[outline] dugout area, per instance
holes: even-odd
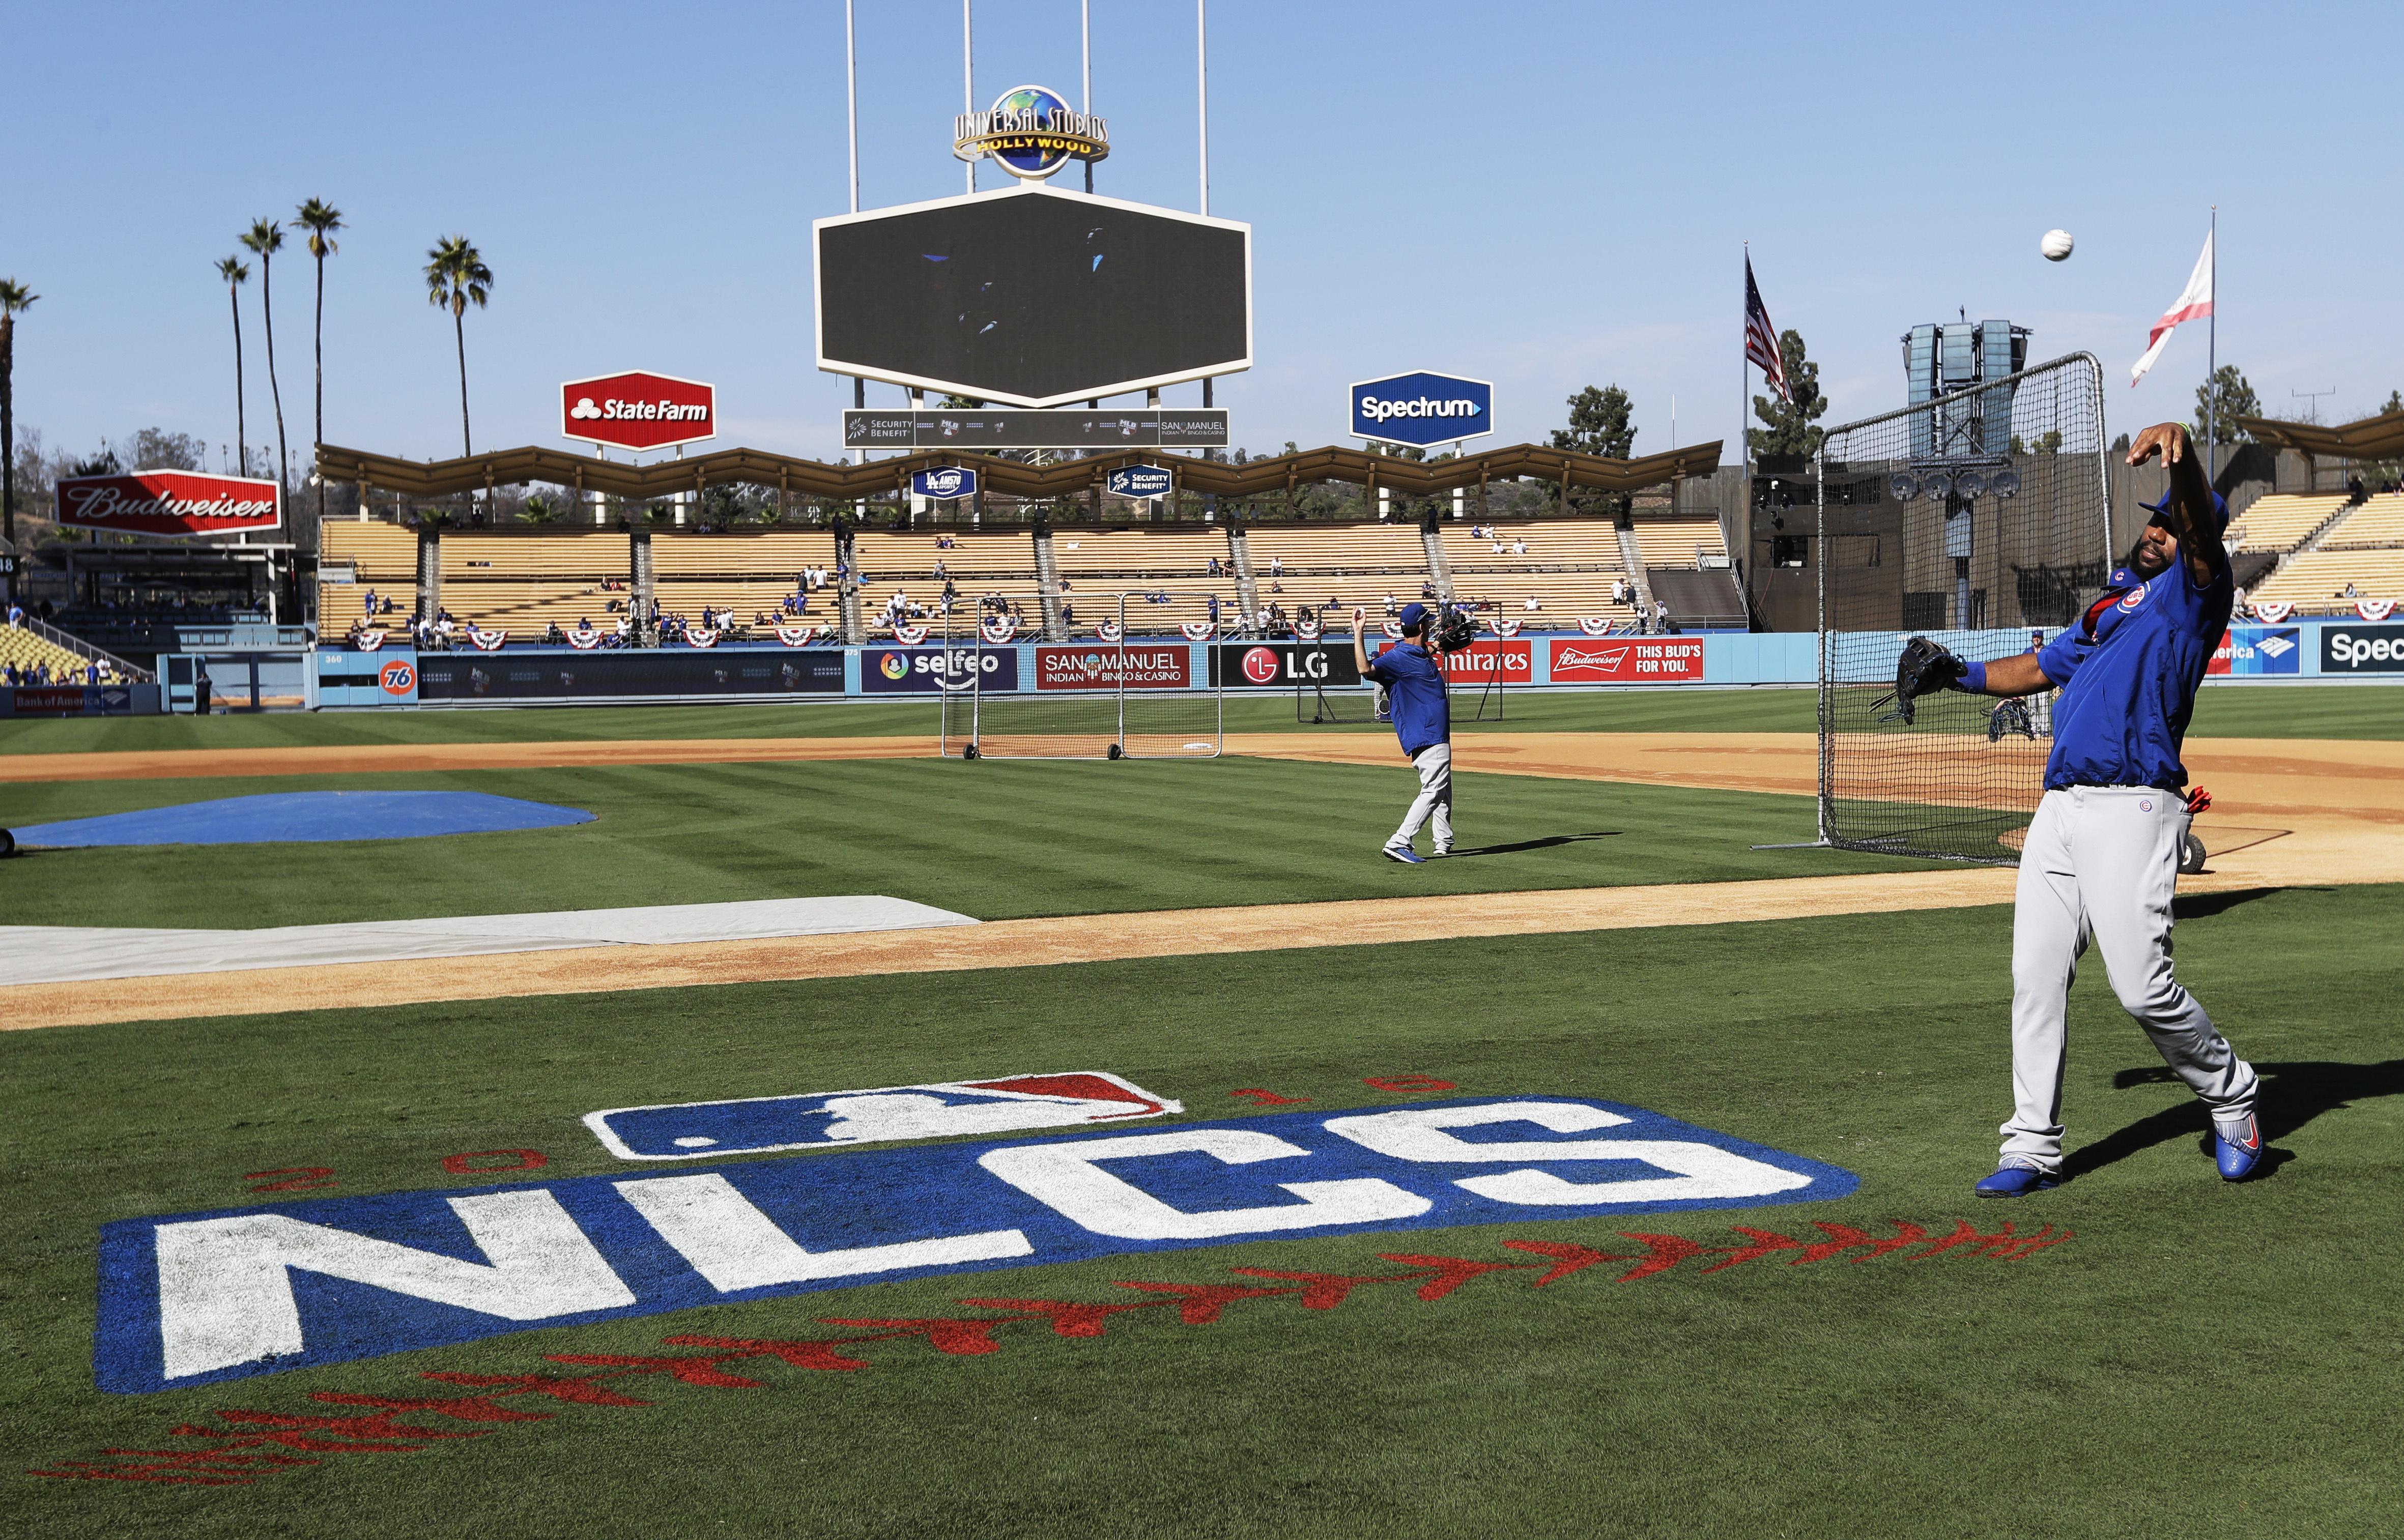
[[[1556,696],[1462,732],[1462,861],[1417,869],[1362,858],[1406,798],[1385,728],[1298,724],[1283,692],[1230,706],[1223,758],[966,765],[915,758],[674,758],[693,745],[788,736],[816,721],[820,748],[882,742],[903,707],[450,715],[13,726],[0,738],[0,825],[342,785],[486,791],[592,812],[589,822],[477,835],[319,845],[163,847],[38,853],[0,864],[11,923],[300,923],[874,892],[975,916],[1009,936],[1083,925],[1118,950],[1055,959],[941,953],[953,932],[901,935],[892,961],[839,978],[734,969],[728,942],[583,981],[436,1000],[340,992],[347,980],[252,974],[240,1005],[0,1033],[7,1152],[17,1173],[0,1412],[18,1460],[0,1533],[31,1534],[2138,1534],[2228,1523],[2271,1533],[2377,1533],[2397,1503],[2397,1405],[2386,1341],[2403,1066],[2388,1021],[2404,890],[2271,853],[2305,838],[2299,791],[2363,811],[2345,839],[2393,841],[2372,816],[2404,726],[2383,689],[2207,691],[2194,755],[2223,805],[2207,818],[2297,830],[2229,857],[2179,900],[2181,975],[2258,1067],[2275,1163],[2265,1180],[2220,1185],[2200,1117],[2119,1011],[2097,968],[2075,991],[2067,1117],[2073,1179],[2018,1204],[1974,1200],[2006,1103],[2009,873],[1848,852],[1747,848],[1811,828],[1810,693],[1677,698]],[[1649,1213],[1447,1212],[1062,1258],[993,1256],[958,1270],[776,1286],[654,1311],[506,1324],[452,1341],[343,1355],[158,1390],[96,1384],[103,1228],[147,1217],[274,1213],[366,1226],[359,1205],[550,1190],[584,1216],[575,1185],[725,1172],[802,1237],[831,1222],[843,1171],[892,1169],[894,1212],[940,1211],[963,1233],[1027,1223],[963,1194],[942,1162],[994,1145],[1214,1130],[1359,1150],[1329,1119],[1421,1116],[1469,1103],[1606,1103],[1850,1183]],[[583,1121],[594,1110],[1099,1072],[1175,1104],[1115,1125],[901,1138],[693,1161],[622,1158]],[[1304,1200],[1273,1186],[1280,1160],[1114,1168],[1192,1212]],[[1970,884],[1949,901],[1791,917],[1741,895],[1877,882]],[[312,1321],[342,1317],[375,1350],[412,1307],[356,1283],[304,1284]],[[1368,1150],[1349,1176],[1468,1203],[1455,1184],[1516,1162],[1404,1162]],[[1240,948],[1173,915],[1342,913],[1322,936],[1255,932]],[[637,1293],[674,1259],[593,1228]],[[1614,1138],[1612,1129],[1455,1128],[1458,1137]],[[818,1198],[776,1209],[768,1169],[802,1172]]]

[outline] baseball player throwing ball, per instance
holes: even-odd
[[[1449,856],[1453,846],[1451,773],[1448,701],[1445,677],[1427,648],[1428,629],[1433,617],[1428,606],[1415,602],[1403,606],[1398,617],[1405,639],[1372,661],[1365,647],[1363,613],[1354,611],[1353,644],[1359,673],[1387,688],[1391,705],[1391,719],[1404,752],[1419,773],[1420,789],[1400,826],[1381,850],[1388,859],[1415,865],[1426,861],[1413,847],[1421,825],[1433,819],[1433,856]]]
[[[2012,1038],[2015,1113],[2004,1126],[2000,1166],[1975,1186],[1980,1196],[2016,1199],[2060,1184],[2067,992],[2090,939],[2098,945],[2117,999],[2209,1111],[2219,1175],[2234,1183],[2253,1173],[2264,1147],[2255,1113],[2257,1077],[2173,973],[2172,907],[2180,852],[2189,824],[2180,748],[2201,679],[2231,613],[2232,579],[2223,539],[2227,506],[2210,488],[2183,426],[2170,423],[2145,429],[2127,453],[2132,466],[2161,455],[2172,482],[2131,557],[2081,619],[2039,652],[1968,664],[1923,638],[1912,639],[1898,668],[1899,700],[1943,688],[2012,698],[2061,687],[2044,794],[2020,852],[2014,921]]]

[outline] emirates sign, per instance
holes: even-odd
[[[710,438],[717,435],[714,385],[641,371],[566,382],[562,387],[562,435],[569,438],[636,451],[654,449]]]
[[[279,487],[273,479],[236,478],[183,470],[157,470],[119,475],[63,478],[56,483],[58,522],[66,526],[168,536],[192,536],[278,528],[283,523]]]

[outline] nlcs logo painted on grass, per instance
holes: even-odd
[[[537,1325],[573,1325],[890,1280],[1196,1246],[1230,1241],[1833,1200],[1859,1185],[1852,1172],[1633,1108],[1579,1098],[1457,1101],[1377,1111],[1291,1113],[1129,1133],[970,1143],[734,1163],[719,1170],[303,1200],[287,1205],[117,1222],[103,1228],[95,1371],[102,1390],[138,1393],[472,1340]]]

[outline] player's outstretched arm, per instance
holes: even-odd
[[[2173,495],[2165,512],[2196,583],[2206,586],[2229,565],[2214,504],[2213,495],[2203,466],[2193,452],[2193,445],[2183,423],[2164,423],[2147,428],[2134,438],[2126,460],[2132,467],[2160,454],[2169,472]]]
[[[1371,676],[1371,665],[1364,642],[1365,617],[1363,611],[1356,608],[1353,617],[1352,640],[1357,671],[1364,680]]]
[[[2054,687],[2053,682],[2044,674],[2034,652],[1993,659],[1976,669],[1952,687],[1969,693],[2008,698],[2031,695]]]

